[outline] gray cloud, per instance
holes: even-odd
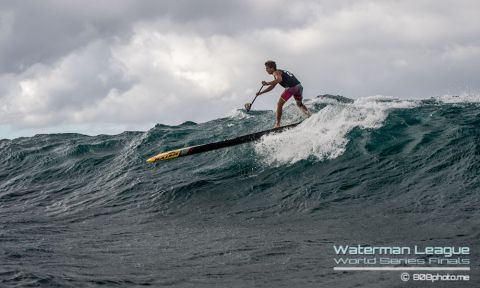
[[[281,21],[272,21],[275,12],[280,10],[269,8],[267,13],[256,8],[254,1],[224,1],[218,0],[196,1],[158,1],[154,0],[132,1],[125,0],[109,1],[43,1],[27,0],[25,1],[1,1],[0,6],[1,10],[14,16],[11,24],[12,36],[1,43],[0,66],[1,72],[18,72],[28,66],[38,62],[49,63],[77,48],[99,38],[119,37],[124,38],[130,36],[132,25],[137,22],[159,19],[169,19],[172,24],[156,27],[161,31],[192,31],[206,35],[211,35],[221,33],[233,33],[257,27],[274,27],[295,25],[303,21],[301,17],[292,18],[287,15],[282,17]]]
[[[353,97],[381,94],[399,97],[426,97],[467,92],[478,93],[480,84],[476,78],[480,71],[480,23],[476,14],[480,7],[477,1],[317,1],[304,0],[292,2],[284,0],[248,1],[153,1],[102,0],[98,1],[31,1],[0,1],[0,131],[25,130],[27,134],[61,128],[60,123],[65,127],[96,126],[95,132],[117,132],[128,127],[147,129],[155,122],[173,124],[188,120],[203,121],[221,116],[249,101],[261,80],[269,79],[263,68],[264,59],[276,59],[280,66],[292,70],[304,84],[307,98],[323,93],[333,93]],[[255,102],[259,109],[273,108],[279,89]],[[3,138],[14,134],[4,132]]]

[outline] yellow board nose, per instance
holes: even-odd
[[[177,150],[175,150],[161,153],[155,156],[148,159],[147,160],[148,163],[153,163],[160,160],[167,160],[171,159],[176,158],[180,155],[181,151],[181,149]]]

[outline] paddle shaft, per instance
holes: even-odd
[[[257,93],[261,92],[261,91],[264,86],[263,83],[262,85],[258,91]],[[257,94],[251,104],[252,106],[258,96]]]
[[[256,95],[253,100],[250,104],[248,109],[247,112],[251,109],[251,107],[255,101],[258,96],[259,95]],[[258,91],[257,94],[261,91],[264,86],[263,83],[262,85]]]

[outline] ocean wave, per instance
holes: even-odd
[[[318,102],[330,104],[314,114],[297,127],[279,134],[268,135],[262,138],[260,142],[255,145],[255,149],[265,163],[269,165],[292,164],[298,161],[307,159],[313,157],[319,160],[333,159],[343,154],[348,141],[347,135],[353,129],[357,127],[364,129],[380,127],[388,115],[388,112],[394,109],[410,109],[419,105],[413,101],[395,99],[390,97],[374,96],[370,97],[360,98],[350,103],[340,102],[330,98],[317,100]]]
[[[451,103],[449,104],[456,103],[480,103],[480,94],[476,93],[464,93],[457,95],[453,95],[447,94],[434,98],[435,99],[443,103]]]

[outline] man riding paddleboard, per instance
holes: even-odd
[[[265,62],[266,72],[269,74],[274,76],[274,80],[268,82],[263,80],[261,85],[268,86],[264,91],[257,92],[256,96],[269,92],[278,84],[285,88],[284,92],[281,95],[277,104],[275,128],[280,127],[280,124],[282,115],[283,105],[293,96],[296,102],[297,107],[308,117],[312,115],[307,108],[302,102],[303,96],[302,97],[303,88],[299,80],[291,73],[289,71],[277,69],[275,61],[268,60],[270,61]]]

